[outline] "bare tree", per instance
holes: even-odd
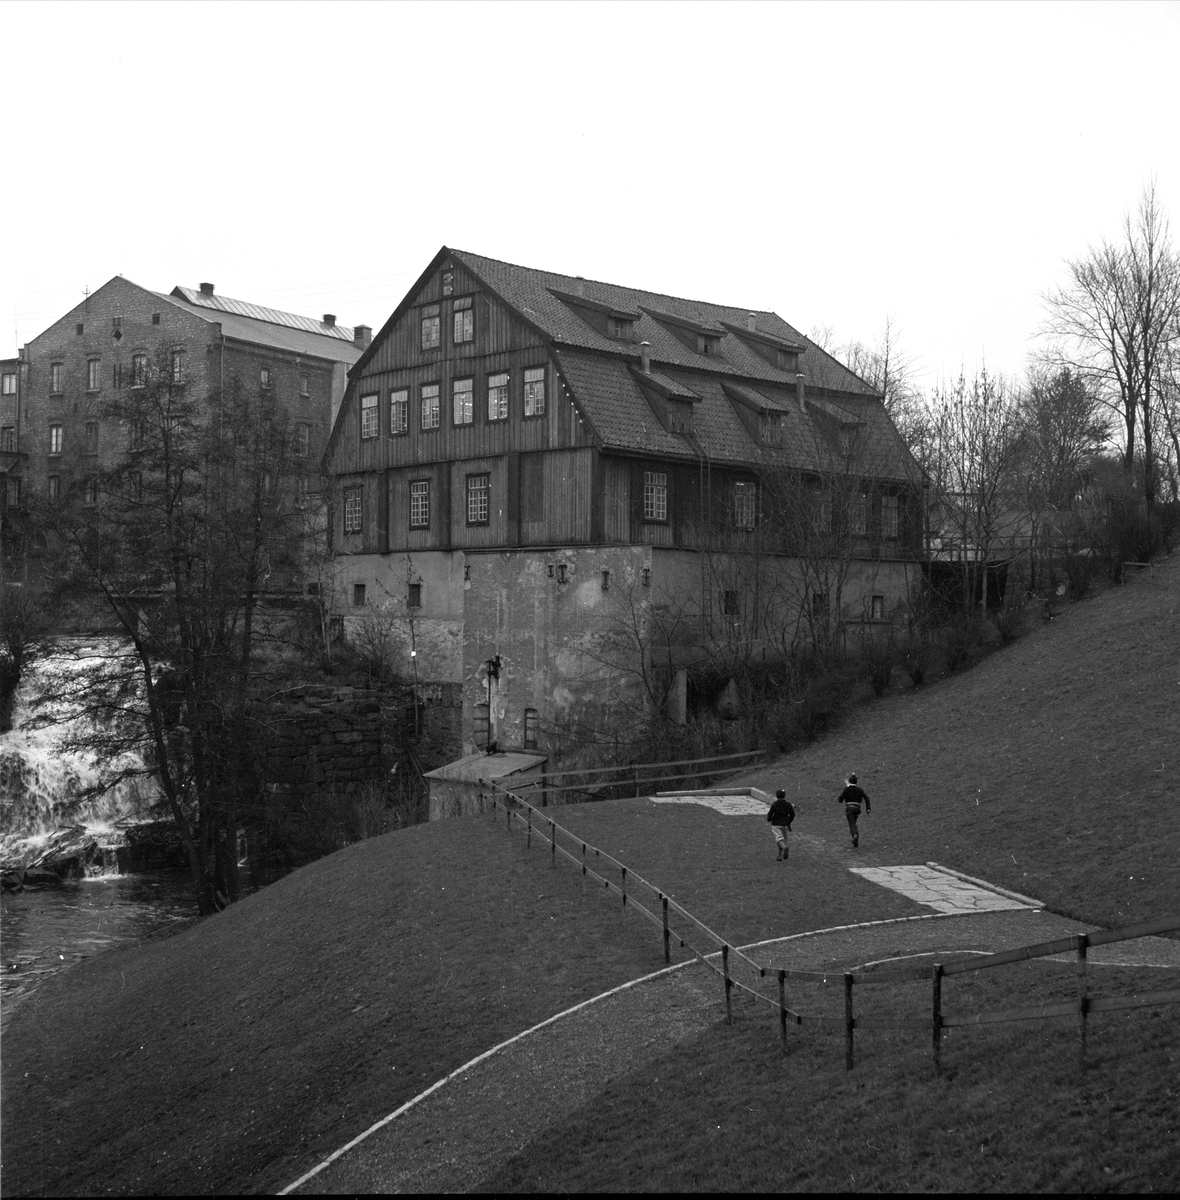
[[[1142,444],[1142,485],[1149,516],[1157,494],[1155,436],[1159,405],[1156,398],[1162,371],[1174,347],[1180,344],[1180,261],[1171,246],[1167,222],[1152,184],[1143,191],[1136,213],[1125,218],[1122,238],[1116,245],[1105,241],[1085,257],[1067,263],[1068,281],[1045,297],[1049,315],[1046,331],[1050,341],[1047,357],[1051,365],[1069,368],[1096,382],[1100,398],[1119,414],[1124,429],[1123,470],[1131,477],[1135,467],[1137,442]]]

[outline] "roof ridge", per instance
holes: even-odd
[[[328,326],[316,318],[267,306],[221,294],[209,295],[183,285],[177,285],[169,295],[176,300],[175,292],[180,292],[184,301],[197,308],[212,312],[225,312],[237,316],[315,334],[336,340],[353,342],[355,335],[355,328],[339,325]]]

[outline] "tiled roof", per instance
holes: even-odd
[[[547,335],[570,346],[638,358],[638,342],[649,341],[652,363],[690,367],[697,371],[793,384],[795,373],[777,369],[731,331],[724,332],[716,357],[696,354],[645,309],[712,330],[727,325],[745,329],[751,310],[680,298],[518,266],[460,251],[450,253]],[[755,332],[802,348],[798,368],[809,386],[868,396],[875,394],[868,385],[773,312],[755,312]],[[608,308],[621,313],[641,313],[635,325],[635,343],[623,342],[606,337],[591,326],[570,305],[582,299],[597,310]],[[569,301],[560,299],[554,292],[565,294]]]
[[[314,318],[273,309],[229,297],[178,286],[172,292],[173,297],[183,299],[196,306],[232,314],[350,342],[354,341],[354,330],[349,327],[328,324]]]
[[[362,351],[349,340],[315,330],[278,323],[190,301],[187,295],[177,296],[176,292],[189,293],[190,289],[177,288],[171,295],[156,293],[164,300],[221,326],[224,336],[297,354],[342,362],[350,366],[358,360]],[[294,318],[318,327],[322,324],[307,318]],[[248,307],[242,302],[230,301]]]

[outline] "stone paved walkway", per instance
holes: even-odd
[[[1042,906],[988,888],[927,864],[886,867],[849,868],[853,873],[943,913],[975,913],[1038,908]]]

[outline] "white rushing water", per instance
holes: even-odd
[[[123,708],[134,703],[134,692],[128,699],[127,684],[132,677],[126,647],[114,639],[60,640],[53,654],[35,663],[21,680],[16,696],[12,731],[0,735],[0,861],[7,866],[33,863],[44,850],[61,841],[68,829],[71,839],[96,843],[103,853],[94,855],[89,871],[117,871],[113,848],[122,843],[121,824],[148,818],[150,805],[157,800],[157,789],[148,777],[126,779],[97,794],[87,796],[88,790],[116,778],[124,769],[142,769],[143,761],[132,753],[105,755],[69,745],[95,728],[93,717],[80,713],[81,684],[101,679],[113,694],[123,684]]]

